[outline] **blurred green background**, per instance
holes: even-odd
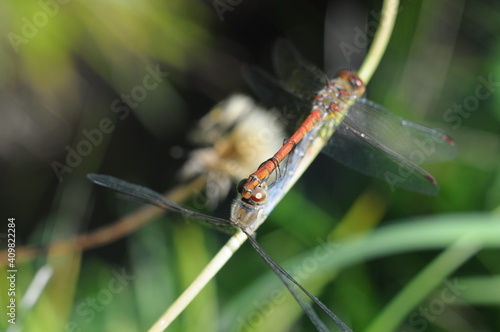
[[[271,50],[274,40],[285,35],[305,56],[331,76],[340,69],[359,69],[381,9],[381,1],[129,1],[6,1],[0,3],[2,44],[0,50],[0,103],[1,207],[4,217],[1,242],[5,249],[8,217],[16,217],[16,245],[46,244],[98,229],[139,208],[138,204],[119,199],[113,192],[95,188],[84,176],[90,172],[109,174],[162,191],[182,185],[178,172],[196,145],[188,140],[188,133],[215,104],[237,92],[252,94],[239,73],[242,63],[255,63],[271,72]],[[407,119],[442,129],[456,140],[460,152],[454,161],[425,167],[439,180],[440,195],[429,198],[401,190],[391,191],[387,185],[350,170],[321,155],[258,231],[260,244],[292,273],[309,268],[300,281],[356,331],[500,331],[500,249],[500,56],[500,4],[496,1],[401,1],[394,33],[382,62],[368,86],[367,97]],[[50,258],[44,253],[28,263],[18,264],[17,297],[19,303],[30,285],[43,292],[35,303],[18,306],[16,326],[9,324],[2,308],[1,331],[146,331],[195,277],[228,237],[169,214],[116,242],[75,255]],[[283,288],[250,246],[244,245],[211,283],[173,324],[168,331],[309,331],[313,328],[292,299],[271,296]],[[214,210],[205,208],[202,212],[227,218],[235,189]],[[46,287],[33,283],[38,269],[50,265],[55,272]],[[330,239],[333,252],[323,264],[309,260]],[[1,308],[7,306],[5,268],[1,268]],[[355,45],[355,51],[347,57],[341,45]],[[84,151],[84,155],[69,157],[73,151]],[[103,135],[92,136],[98,127]]]

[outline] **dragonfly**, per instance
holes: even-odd
[[[405,156],[406,152],[418,151],[424,153],[427,160],[446,160],[454,154],[455,143],[450,137],[438,131],[406,121],[377,105],[362,98],[365,88],[363,83],[355,73],[347,71],[342,72],[331,81],[318,69],[305,61],[288,41],[277,41],[273,55],[274,65],[281,82],[279,83],[269,75],[256,67],[245,67],[243,71],[245,78],[265,103],[271,102],[276,106],[288,107],[298,114],[308,115],[304,121],[276,154],[261,165],[258,170],[238,183],[238,196],[234,199],[229,219],[218,218],[187,209],[152,190],[108,175],[90,174],[86,177],[96,184],[128,195],[139,201],[191,216],[220,228],[240,229],[247,237],[253,247],[289,290],[318,331],[330,331],[325,323],[320,319],[307,297],[344,332],[352,331],[346,324],[315,296],[309,292],[279,265],[258,243],[253,234],[315,158],[322,150],[337,159],[348,158],[343,161],[356,170],[383,178],[384,170],[395,173],[404,180],[393,182],[404,188],[427,194],[436,194],[437,184],[433,177],[419,167],[417,163]],[[277,169],[279,174],[274,177],[269,177]]]
[[[286,40],[281,40],[276,43],[273,54],[273,64],[278,77],[278,81],[262,70],[253,66],[244,67],[243,73],[250,86],[267,106],[285,110],[293,116],[304,114],[308,116],[274,156],[262,163],[258,170],[240,182],[240,191],[243,197],[259,205],[264,195],[259,191],[260,186],[298,144],[313,128],[320,127],[327,131],[328,140],[322,151],[339,162],[361,173],[381,179],[393,186],[428,195],[436,195],[439,190],[437,182],[433,176],[419,166],[423,162],[440,162],[452,159],[456,153],[456,144],[452,138],[441,131],[411,122],[362,97],[365,91],[365,85],[354,72],[344,71],[340,72],[335,79],[331,80],[315,66],[305,60],[295,48]]]

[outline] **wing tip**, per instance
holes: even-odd
[[[448,135],[447,134],[443,134],[442,139],[452,146],[456,146],[456,141]]]
[[[430,173],[427,173],[424,175],[427,180],[433,185],[437,185],[437,181],[436,180]]]
[[[439,194],[439,186],[437,180],[429,173],[425,173],[424,176],[428,182],[432,185],[432,189],[429,191],[423,192],[421,193],[427,195],[431,196],[435,196]]]
[[[88,173],[86,176],[88,180],[89,180],[95,184],[105,187],[108,187],[110,181],[108,180],[114,180],[115,178],[108,175],[99,174],[95,173]]]
[[[100,175],[96,173],[88,173],[86,176],[88,180],[89,180],[95,184],[99,184],[100,182]]]

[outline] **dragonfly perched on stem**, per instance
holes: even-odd
[[[303,59],[287,40],[279,40],[275,46],[273,62],[279,82],[257,67],[248,66],[244,68],[244,75],[256,94],[261,98],[266,105],[280,109],[286,109],[288,113],[310,114],[276,154],[261,165],[258,170],[240,183],[242,196],[258,204],[259,200],[252,199],[255,190],[280,164],[291,150],[315,127],[323,127],[331,137],[322,151],[343,164],[364,174],[376,177],[385,181],[390,185],[429,195],[435,195],[439,192],[435,178],[418,165],[424,162],[437,162],[451,160],[457,154],[454,140],[442,132],[406,120],[387,110],[381,106],[361,97],[365,91],[365,86],[355,72],[341,71],[334,80],[329,80],[324,73]]]
[[[275,155],[261,165],[258,170],[240,182],[238,187],[239,195],[234,201],[230,219],[217,218],[186,209],[151,190],[107,175],[89,174],[88,178],[97,184],[127,194],[140,201],[173,211],[180,212],[220,227],[232,227],[238,229],[246,235],[254,248],[290,291],[318,331],[328,331],[327,327],[318,316],[304,294],[345,332],[352,330],[325,305],[301,285],[264,251],[252,235],[322,149],[326,152],[357,170],[387,180],[387,174],[394,173],[398,180],[391,184],[426,194],[436,194],[438,190],[436,180],[416,164],[424,160],[448,160],[455,154],[455,143],[450,137],[436,130],[409,122],[389,112],[378,105],[361,98],[365,89],[363,82],[355,73],[345,71],[333,80],[328,80],[321,71],[305,61],[287,40],[277,42],[274,52],[274,64],[281,83],[277,82],[266,73],[255,67],[246,67],[244,73],[248,81],[265,102],[273,101],[276,106],[293,107],[295,111],[310,114]],[[417,153],[426,155],[417,161],[410,158]],[[270,175],[279,167],[280,171],[272,181]]]

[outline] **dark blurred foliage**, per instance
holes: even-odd
[[[382,6],[381,1],[170,1],[68,1],[46,0],[38,2],[5,1],[1,4],[0,93],[0,151],[2,170],[0,177],[1,209],[5,218],[16,217],[17,245],[40,244],[92,231],[137,208],[135,203],[120,201],[114,194],[96,189],[84,176],[90,172],[109,174],[162,191],[182,183],[177,173],[195,146],[186,135],[216,103],[236,92],[251,94],[240,73],[241,64],[252,63],[272,72],[271,50],[274,41],[283,36],[292,41],[305,57],[332,76],[338,69],[358,69],[365,56]],[[379,67],[368,86],[367,97],[409,120],[440,128],[457,140],[459,154],[454,161],[425,167],[438,179],[442,191],[438,197],[425,197],[401,190],[391,191],[386,184],[360,175],[321,155],[259,232],[262,244],[279,262],[298,255],[332,230],[357,203],[363,204],[357,218],[375,219],[385,225],[398,224],[404,218],[453,213],[498,213],[500,198],[500,62],[500,4],[496,1],[406,1],[402,1],[393,36]],[[142,284],[105,307],[106,314],[91,320],[88,330],[145,330],[185,287],[192,278],[183,274],[182,260],[200,260],[197,272],[222,244],[226,236],[182,225],[182,219],[168,216],[128,238],[83,254],[78,280],[63,302],[67,304],[67,312],[51,313],[51,301],[42,301],[27,326],[43,317],[42,329],[62,330],[66,321],[83,319],[75,309],[89,296],[96,296],[113,269],[130,268]],[[326,303],[362,331],[406,283],[436,257],[437,251],[400,254],[353,266],[334,280],[332,275],[322,276]],[[178,331],[217,330],[223,311],[257,276],[268,272],[255,253],[245,246],[221,272],[217,284],[202,294],[211,308],[195,308],[174,326]],[[498,331],[498,301],[481,305],[465,311],[468,323],[481,321],[481,331]],[[491,263],[497,256],[492,250],[464,265],[457,275],[499,275],[498,267]],[[407,331],[443,331],[452,329],[457,312],[449,312],[423,329],[407,326]],[[27,267],[22,285],[26,285],[44,261],[42,257]],[[231,196],[215,211],[203,211],[227,218]],[[288,324],[300,332],[304,317],[297,326],[293,315]],[[342,44],[355,47],[353,54],[342,53]],[[185,246],[192,249],[193,255],[178,253]],[[476,331],[464,323],[462,331]],[[363,202],[366,193],[376,198]],[[300,308],[290,305],[295,316]],[[277,314],[275,321],[287,320]],[[201,258],[193,258],[199,249]]]

